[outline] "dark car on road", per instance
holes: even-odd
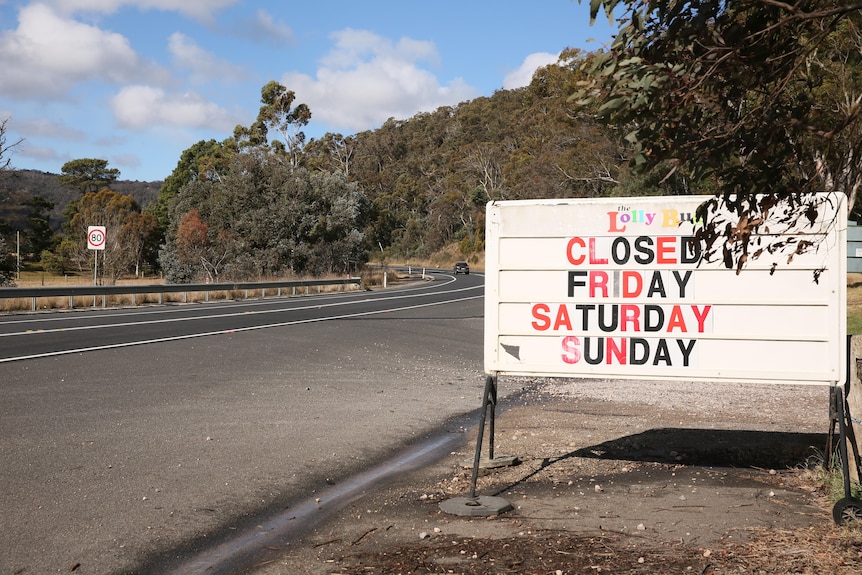
[[[453,270],[455,274],[463,273],[469,275],[470,271],[467,262],[460,261],[462,262],[457,262],[454,266],[454,270]]]

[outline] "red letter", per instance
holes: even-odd
[[[623,232],[626,230],[626,226],[618,227],[617,224],[617,216],[619,212],[606,212],[609,217],[609,232]]]
[[[562,326],[566,327],[568,331],[572,331],[572,327],[570,319],[565,305],[560,305],[557,314],[555,322],[553,328],[556,332]]]
[[[596,254],[596,238],[589,238],[589,246],[590,264],[608,264],[608,258],[598,258]]]
[[[657,258],[656,263],[661,264],[673,264],[677,263],[677,259],[674,256],[674,241],[678,238],[671,236],[664,236],[656,238],[656,254]]]
[[[667,323],[667,332],[672,332],[675,328],[679,328],[685,334],[687,331],[684,318],[679,305],[674,305]]]
[[[643,283],[641,274],[633,271],[622,271],[622,298],[630,298],[639,296],[642,290]],[[634,279],[634,285],[630,288],[630,279]]]
[[[589,279],[590,286],[589,289],[589,298],[596,298],[595,294],[597,290],[601,290],[603,295],[600,297],[608,298],[608,276],[607,272],[597,271],[595,272],[590,272]]]
[[[532,315],[537,321],[533,321],[531,325],[535,330],[542,331],[547,330],[550,326],[550,319],[548,315],[550,310],[548,304],[535,304],[532,308]]]
[[[579,362],[581,358],[579,347],[580,343],[578,337],[572,336],[567,336],[562,339],[562,345],[563,353],[561,357],[563,362],[567,364],[574,364]]]
[[[612,364],[612,357],[616,357],[617,362],[621,365],[625,365],[627,360],[627,338],[619,338],[619,346],[614,342],[614,338],[608,337],[606,340],[606,364]]]
[[[627,327],[628,324],[632,324],[632,331],[637,332],[641,331],[640,324],[640,310],[639,306],[631,304],[622,304],[620,307],[620,331],[630,331]]]
[[[697,306],[692,305],[692,310],[698,322],[698,332],[703,333],[705,332],[705,328],[704,324],[711,309],[711,305],[706,305],[701,313],[697,308]]]
[[[583,240],[579,237],[574,237],[568,242],[567,249],[567,258],[570,263],[574,265],[581,265],[584,261],[584,256],[583,254],[578,257],[574,257],[572,248],[576,245],[581,248],[585,248],[586,246]]]

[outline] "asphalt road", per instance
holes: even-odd
[[[399,449],[444,430],[459,434],[458,417],[480,407],[484,378],[482,366],[482,277],[439,273],[432,281],[397,289],[303,297],[129,309],[5,315],[0,318],[0,483],[0,573],[166,573],[183,559],[248,528],[274,512],[290,508],[392,456]]]

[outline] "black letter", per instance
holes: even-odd
[[[604,354],[604,337],[595,338],[591,337],[586,337],[584,340],[584,357],[587,363],[591,365],[596,365],[602,363]],[[597,339],[598,345],[597,357],[593,358],[590,355],[591,342]]]
[[[628,262],[631,254],[631,247],[626,237],[617,237],[612,244],[611,253],[613,261],[617,264],[624,264]],[[617,247],[620,243],[624,248],[623,256],[621,258],[617,253]]]
[[[695,344],[697,340],[689,340],[688,346],[684,345],[684,340],[676,340],[680,350],[683,354],[684,364],[685,368],[689,366],[689,360]]]
[[[657,347],[655,357],[654,355],[653,365],[656,366],[659,364],[659,361],[663,361],[667,366],[671,366],[672,364],[666,340],[664,339],[659,339]]]
[[[591,304],[576,304],[575,309],[582,312],[581,317],[582,330],[585,332],[589,330],[589,312],[595,309],[595,305]]]
[[[675,277],[679,287],[679,298],[686,298],[685,289],[687,284],[692,274],[691,270],[687,270],[684,276],[680,276],[680,274],[677,270],[673,270],[673,274]]]
[[[574,297],[574,287],[585,287],[586,283],[584,280],[577,281],[575,277],[586,277],[589,272],[583,271],[568,271],[568,297]]]
[[[649,356],[649,344],[647,340],[642,338],[630,338],[629,357],[629,365],[645,365]],[[642,350],[642,354],[638,355],[636,350],[639,346]]]
[[[607,332],[616,331],[618,323],[618,304],[611,304],[609,305],[601,305],[599,308],[599,327],[602,331]],[[608,326],[605,321],[605,309],[609,307],[612,309],[611,314],[611,322]]]
[[[664,324],[664,314],[663,310],[659,305],[644,305],[644,331],[649,332],[655,332],[660,331]],[[656,317],[655,322],[651,321],[651,317]]]
[[[701,245],[695,236],[685,236],[681,238],[681,249],[680,260],[682,264],[698,263],[701,258]]]
[[[663,298],[667,297],[665,289],[663,284],[663,280],[660,271],[656,270],[653,274],[653,277],[648,290],[647,297],[652,297],[654,293],[658,292],[659,296]]]
[[[635,241],[635,249],[639,254],[634,258],[637,263],[644,264],[649,264],[653,262],[655,255],[652,249],[653,241],[651,237],[647,236],[639,236]]]

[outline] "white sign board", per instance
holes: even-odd
[[[89,226],[87,234],[87,247],[91,250],[105,250],[106,234],[106,226]]]
[[[486,218],[485,369],[487,373],[588,378],[619,378],[828,384],[844,383],[846,366],[846,205],[842,195],[834,195],[834,201],[824,203],[817,221],[801,230],[782,230],[780,224],[769,227],[773,238],[783,233],[806,234],[819,247],[788,262],[787,254],[766,254],[748,261],[740,274],[721,263],[702,260],[703,248],[694,236],[696,208],[708,197],[681,196],[602,199],[505,201],[488,204]],[[815,282],[815,269],[822,271]]]

